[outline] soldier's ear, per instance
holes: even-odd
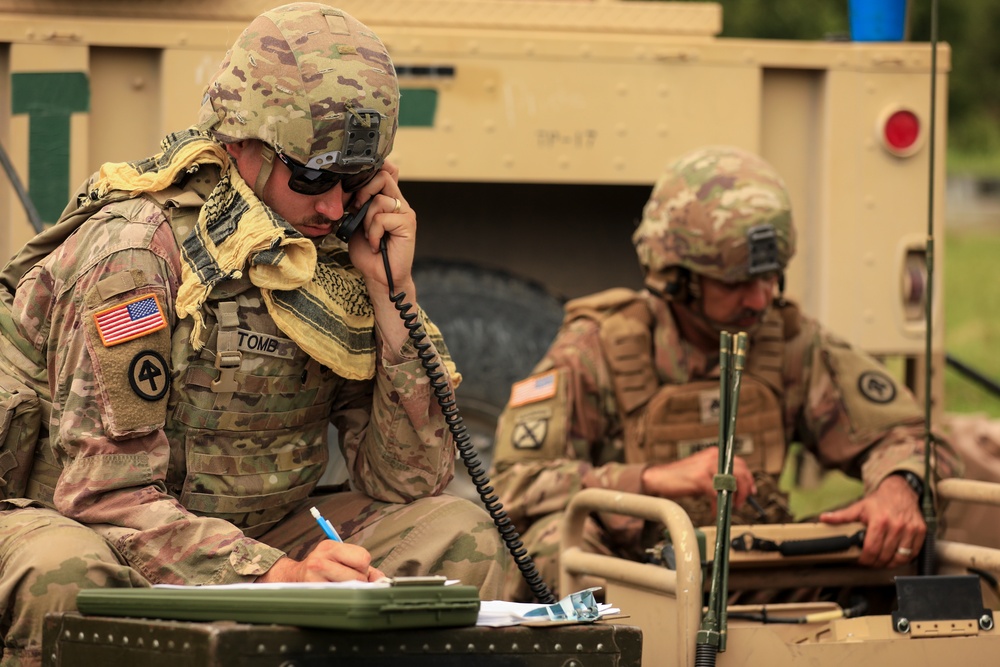
[[[689,303],[693,297],[699,296],[693,292],[698,290],[698,285],[693,285],[692,274],[687,268],[681,267],[673,267],[667,271],[669,272],[665,286],[665,293],[669,296],[670,300],[683,304]]]
[[[226,150],[230,155],[232,157],[237,160],[240,158],[247,147],[247,141],[245,140],[229,143],[224,144]]]

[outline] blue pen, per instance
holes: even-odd
[[[317,508],[313,507],[309,510],[325,534],[328,538],[342,543],[343,541],[331,523],[321,515]]]

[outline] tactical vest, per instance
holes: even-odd
[[[653,356],[653,316],[645,300],[617,291],[604,293],[603,303],[582,299],[572,303],[566,319],[582,316],[597,319],[600,325],[600,340],[612,375],[616,400],[623,431],[625,459],[628,463],[652,463],[673,461],[717,444],[719,429],[719,383],[717,379],[688,381],[683,377],[660,377],[664,369],[658,371]],[[745,458],[752,469],[772,474],[779,473],[784,461],[786,446],[782,415],[783,379],[782,365],[786,335],[785,318],[775,309],[771,309],[752,340],[746,367],[742,375],[736,433],[736,453]]]
[[[206,324],[204,345],[197,352],[191,342],[192,318],[180,319],[172,334],[171,368],[173,377],[164,429],[171,448],[166,484],[168,491],[193,513],[226,519],[252,537],[259,536],[310,495],[326,467],[328,426],[333,398],[346,381],[313,360],[275,327],[258,290],[246,277],[218,284],[203,306]],[[199,187],[171,188],[151,196],[163,210],[180,245],[214,183],[203,184]],[[36,466],[29,476],[18,473],[12,477],[27,478],[28,497],[49,503],[59,470]],[[75,229],[98,210],[99,206],[80,216]],[[35,460],[49,447],[36,447]],[[35,252],[36,257],[21,273],[44,256]]]
[[[596,317],[600,324],[600,340],[613,377],[614,389],[623,434],[625,461],[629,463],[651,463],[672,462],[719,443],[719,391],[718,368],[713,374],[716,379],[688,381],[682,376],[664,377],[665,369],[657,369],[653,355],[653,315],[644,299],[633,297],[619,307],[605,308],[579,300],[567,318],[580,315]],[[735,453],[745,459],[755,478],[759,495],[769,522],[792,521],[785,494],[777,488],[777,478],[783,466],[787,448],[782,412],[784,347],[786,339],[794,335],[795,313],[788,313],[788,319],[777,308],[771,308],[751,342],[747,363],[742,375],[734,443]],[[696,526],[714,523],[714,512],[708,499],[699,497],[678,499]],[[735,523],[750,523],[762,521],[748,506],[734,513]],[[620,303],[625,294],[619,293],[613,298]]]
[[[172,450],[167,479],[167,490],[193,513],[226,519],[252,537],[260,536],[309,496],[324,472],[328,457],[327,434],[333,398],[345,381],[312,359],[275,328],[257,288],[245,279],[224,282],[214,289],[204,307],[208,343],[197,353],[190,344],[192,319],[181,320],[172,337],[172,369],[176,379],[171,392],[165,429]]]

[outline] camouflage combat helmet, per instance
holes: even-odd
[[[661,294],[673,294],[678,268],[729,283],[741,282],[755,276],[783,270],[794,253],[795,239],[790,203],[784,183],[773,168],[759,157],[737,148],[717,146],[704,148],[686,154],[670,165],[655,185],[643,212],[642,220],[632,237],[647,286]]]
[[[353,173],[381,165],[391,149],[397,125],[399,90],[394,67],[384,45],[370,29],[343,11],[316,3],[294,3],[270,10],[257,17],[238,38],[207,87],[200,114],[200,126],[226,142],[257,138],[278,152],[310,168]]]

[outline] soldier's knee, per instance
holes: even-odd
[[[443,538],[447,536],[452,537],[471,532],[480,532],[484,527],[493,525],[489,514],[477,504],[465,499],[449,495],[442,495],[418,500],[411,505],[417,509],[420,517],[419,521],[422,532],[433,532]]]
[[[134,572],[120,564],[115,553],[100,535],[84,526],[51,511],[31,508],[0,515],[0,577],[15,595],[46,600],[56,608],[69,608],[79,589],[109,586],[131,586],[138,582]]]

